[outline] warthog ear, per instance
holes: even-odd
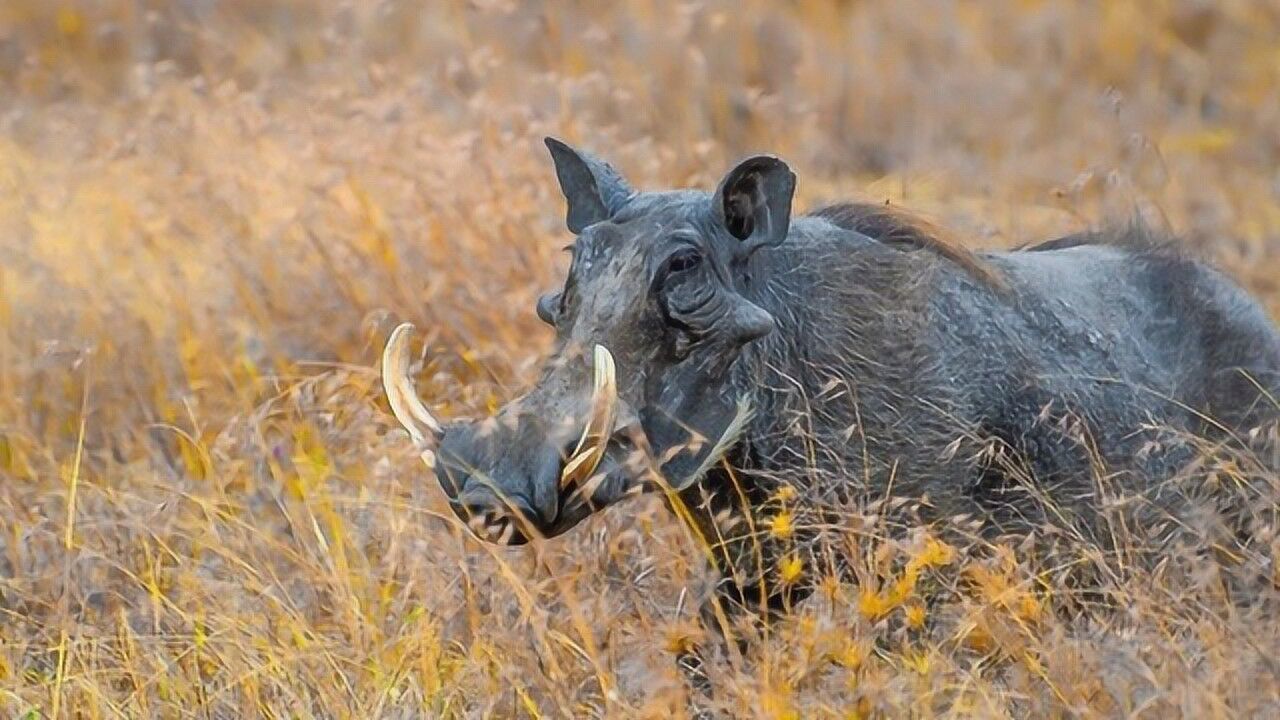
[[[742,249],[744,256],[762,246],[775,246],[781,244],[788,234],[792,200],[797,179],[786,163],[773,156],[761,155],[744,160],[723,178],[713,197],[712,208],[716,218],[731,235],[744,242]]]
[[[560,187],[567,202],[566,224],[571,232],[579,234],[590,225],[608,219],[621,208],[635,192],[612,166],[585,152],[581,152],[554,138],[548,137],[544,141],[552,157]]]

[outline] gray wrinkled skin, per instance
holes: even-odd
[[[663,487],[711,548],[726,596],[754,605],[777,601],[756,583],[786,548],[751,523],[785,483],[830,523],[822,509],[886,495],[919,499],[926,521],[977,516],[992,533],[1059,523],[1088,538],[1098,534],[1101,493],[1146,492],[1151,516],[1168,517],[1186,497],[1158,490],[1194,458],[1190,435],[1231,440],[1276,420],[1280,378],[1280,334],[1257,303],[1219,272],[1172,250],[1137,229],[1064,237],[1026,250],[972,255],[911,238],[921,230],[875,206],[842,206],[791,219],[792,174],[775,158],[752,158],[729,173],[716,192],[637,193],[601,161],[549,140],[576,237],[567,285],[539,302],[538,314],[555,327],[559,342],[537,385],[489,421],[445,428],[439,476],[459,510],[500,496],[525,516],[525,534],[558,535],[594,511],[638,491]],[[598,342],[615,355],[623,417],[591,493],[556,486],[559,473],[582,427],[589,391],[589,350]],[[744,399],[753,410],[749,421],[720,459],[710,453]]]

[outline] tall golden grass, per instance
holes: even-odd
[[[654,498],[630,502],[558,539],[507,552],[468,540],[388,415],[376,381],[376,351],[395,321],[411,320],[431,335],[422,391],[445,416],[488,412],[518,391],[551,341],[531,305],[564,272],[562,203],[538,138],[552,133],[606,154],[641,187],[707,185],[747,151],[775,151],[798,169],[800,206],[858,195],[922,210],[978,246],[999,247],[1135,215],[1178,232],[1280,311],[1280,5],[1248,0],[899,2],[413,2],[9,0],[0,6],[0,708],[5,717],[667,717],[689,707],[670,651],[698,638],[694,609],[706,578],[698,546]],[[1280,612],[1274,588],[1233,603],[1223,595],[1216,562],[1193,560],[1177,584],[1157,571],[1136,571],[1111,591],[1114,613],[1076,616],[1056,610],[1067,593],[1022,547],[950,548],[919,532],[859,547],[858,582],[826,582],[816,598],[762,629],[747,658],[715,655],[711,706],[739,717],[1274,717],[1280,714]],[[1280,561],[1275,529],[1258,562]]]

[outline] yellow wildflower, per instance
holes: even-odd
[[[1043,610],[1043,606],[1037,597],[1032,593],[1025,593],[1019,596],[1016,613],[1017,617],[1024,621],[1033,623],[1038,622],[1041,618]]]
[[[775,537],[784,539],[790,537],[794,531],[793,518],[790,512],[784,510],[775,515],[771,521],[770,530],[771,534]]]
[[[913,629],[920,629],[925,623],[927,612],[925,605],[917,602],[907,605],[904,609],[904,615],[907,626]]]
[[[843,644],[843,646],[832,655],[831,659],[838,664],[847,669],[852,670],[856,670],[863,665],[869,655],[869,651],[867,647],[864,643],[856,642],[851,640]]]
[[[791,698],[793,691],[787,684],[783,683],[774,688],[762,693],[761,702],[764,717],[771,718],[775,720],[800,720],[799,711],[794,708]]]
[[[915,567],[908,566],[904,572],[903,576],[896,581],[888,596],[888,601],[893,605],[898,605],[904,602],[911,597],[914,592],[918,576],[918,571]]]
[[[948,544],[931,537],[926,539],[924,548],[916,559],[921,567],[942,567],[950,564],[955,558],[955,550]]]
[[[791,554],[781,560],[778,565],[779,577],[784,584],[791,584],[797,581],[802,576],[804,567],[803,562],[799,556]]]
[[[873,590],[867,589],[860,594],[858,605],[859,613],[865,618],[872,621],[877,620],[887,614],[894,607],[894,603],[888,598]]]

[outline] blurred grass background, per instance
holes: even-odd
[[[532,313],[532,301],[564,272],[562,205],[540,138],[551,133],[605,154],[640,187],[709,186],[737,158],[753,150],[780,153],[800,174],[800,207],[847,197],[889,200],[926,213],[978,246],[1001,247],[1133,216],[1180,233],[1280,312],[1280,4],[1266,0],[777,2],[325,2],[306,0],[9,0],[0,6],[0,707],[4,716],[149,717],[664,717],[687,707],[669,650],[688,641],[702,572],[698,549],[654,499],[638,501],[532,550],[498,551],[466,539],[385,412],[377,383],[376,354],[393,322],[409,319],[428,331],[431,351],[421,390],[445,416],[489,411],[520,389],[551,340]],[[1224,601],[1207,562],[1202,583],[1173,587],[1157,574],[1135,578],[1118,618],[1071,621],[1048,611],[1057,591],[1017,549],[941,559],[917,536],[869,549],[863,585],[834,584],[762,639],[753,662],[717,665],[715,702],[737,714],[785,717],[1015,716],[1274,717],[1280,710],[1275,593],[1243,606]],[[950,594],[879,602],[904,560]]]

